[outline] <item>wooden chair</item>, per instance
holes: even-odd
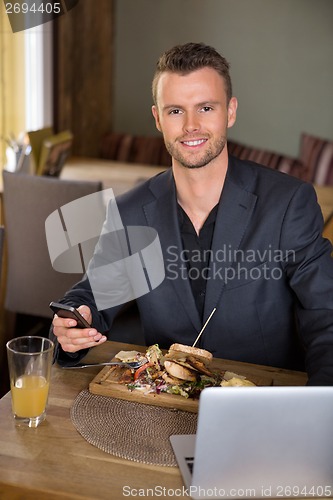
[[[50,214],[64,205],[79,198],[100,191],[102,187],[101,182],[73,181],[68,181],[47,177],[3,172],[3,180],[4,190],[3,195],[7,256],[7,274],[5,300],[5,309],[17,313],[51,319],[52,313],[48,306],[51,300],[57,301],[71,286],[81,278],[81,274],[74,274],[58,272],[52,268],[47,245],[45,230],[45,221]]]

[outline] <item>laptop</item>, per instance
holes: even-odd
[[[333,496],[333,387],[228,387],[228,388],[205,388],[200,396],[197,435],[172,435],[170,439],[189,496],[195,499],[218,498],[228,499],[247,498],[304,498],[329,497]]]

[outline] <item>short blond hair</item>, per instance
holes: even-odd
[[[195,43],[191,42],[183,45],[178,45],[170,49],[161,55],[157,63],[152,85],[152,93],[154,104],[157,105],[157,87],[160,75],[165,72],[171,72],[185,75],[194,71],[207,67],[215,69],[224,79],[228,105],[232,95],[232,85],[229,70],[230,66],[226,59],[212,47],[201,43]]]

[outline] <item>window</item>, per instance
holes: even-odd
[[[10,138],[17,139],[20,133],[52,125],[52,22],[24,31],[13,33],[7,16],[4,9],[0,9],[0,138],[1,142],[0,157],[0,166],[6,164],[6,149],[9,145],[6,141]]]
[[[25,31],[25,40],[24,44],[25,48],[25,116],[25,130],[36,130],[52,124],[52,22],[48,23]]]

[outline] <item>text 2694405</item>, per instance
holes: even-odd
[[[39,1],[31,3],[31,2],[5,2],[6,14],[34,14],[38,15],[43,14],[60,14],[61,10],[61,2],[43,1]]]

